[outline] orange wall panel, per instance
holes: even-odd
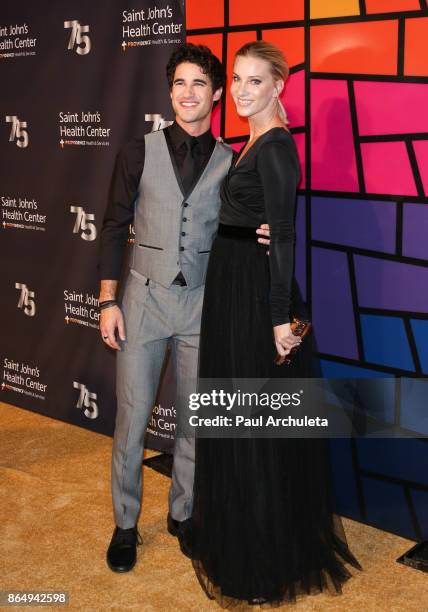
[[[264,30],[262,33],[262,39],[273,44],[280,48],[284,54],[289,67],[295,66],[304,62],[304,27],[299,27],[295,28],[288,28]]]
[[[311,19],[344,16],[359,15],[360,12],[359,7],[359,0],[311,0],[310,5],[310,13]]]
[[[213,53],[222,61],[222,42],[223,34],[202,34],[200,35],[191,35],[186,37],[186,41],[198,45],[204,45],[210,48]]]
[[[291,21],[300,20],[304,20],[304,0],[269,0],[262,2],[259,0],[229,0],[229,21],[230,25],[239,25],[265,23]]]
[[[428,17],[423,18],[409,19],[405,20],[405,49],[404,72],[406,76],[428,76]]]
[[[214,27],[224,25],[224,0],[186,0],[186,30]]]
[[[387,20],[389,21],[360,22],[315,26],[311,27],[311,71],[341,73],[382,74],[396,74],[398,44],[397,40],[398,24],[397,20]]]
[[[420,10],[420,4],[419,0],[366,0],[366,12],[370,14],[375,13],[387,13],[397,11],[416,10]]]

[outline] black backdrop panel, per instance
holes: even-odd
[[[2,3],[0,10],[0,75],[2,86],[0,101],[0,204],[1,208],[0,251],[2,265],[0,300],[0,354],[2,370],[1,400],[110,435],[113,431],[115,414],[115,356],[99,339],[97,300],[99,285],[96,268],[101,225],[116,153],[127,140],[156,128],[173,118],[164,68],[171,53],[184,39],[184,3],[180,1],[110,1],[95,3],[79,0],[67,1],[28,0]],[[174,385],[172,373],[167,366],[148,436],[148,446],[170,451],[173,440],[172,412]]]

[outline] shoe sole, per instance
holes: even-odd
[[[130,571],[135,567],[136,561],[129,567],[113,566],[107,559],[107,564],[110,570],[116,573],[125,573]]]

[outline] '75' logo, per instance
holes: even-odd
[[[29,138],[27,128],[27,121],[20,121],[17,116],[5,116],[6,123],[11,123],[11,129],[9,138],[9,142],[16,141],[16,145],[21,148],[26,148],[29,143]]]
[[[75,48],[77,54],[81,55],[85,55],[89,53],[91,49],[91,43],[89,35],[87,34],[89,31],[89,25],[81,26],[78,20],[70,20],[68,21],[64,21],[64,29],[72,28],[68,45],[68,49],[71,50]]]
[[[24,312],[27,316],[34,316],[36,312],[36,306],[35,301],[31,298],[35,298],[35,293],[29,290],[27,285],[23,283],[15,283],[15,288],[21,291],[17,307],[21,309],[22,308]]]
[[[88,241],[92,241],[96,239],[97,233],[95,224],[90,221],[95,221],[95,217],[93,213],[86,213],[82,206],[70,206],[70,212],[76,214],[76,220],[73,229],[73,233],[80,233],[81,239]]]
[[[89,391],[85,384],[74,381],[72,386],[79,391],[79,396],[76,405],[77,409],[82,409],[84,406],[84,414],[87,418],[94,419],[98,417],[98,407],[96,402],[97,394]]]

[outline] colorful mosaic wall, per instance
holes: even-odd
[[[230,75],[234,52],[246,41],[262,38],[282,48],[292,71],[283,96],[300,157],[303,178],[298,193],[296,274],[311,311],[325,377],[374,377],[395,379],[385,419],[428,435],[427,381],[416,380],[428,375],[428,10],[426,0],[230,0],[186,0],[187,40],[208,45],[226,64]],[[413,539],[428,538],[428,446],[424,439],[378,440],[334,440],[332,447],[340,513]],[[247,134],[247,124],[238,117],[227,93],[214,117],[213,130],[239,149]]]

